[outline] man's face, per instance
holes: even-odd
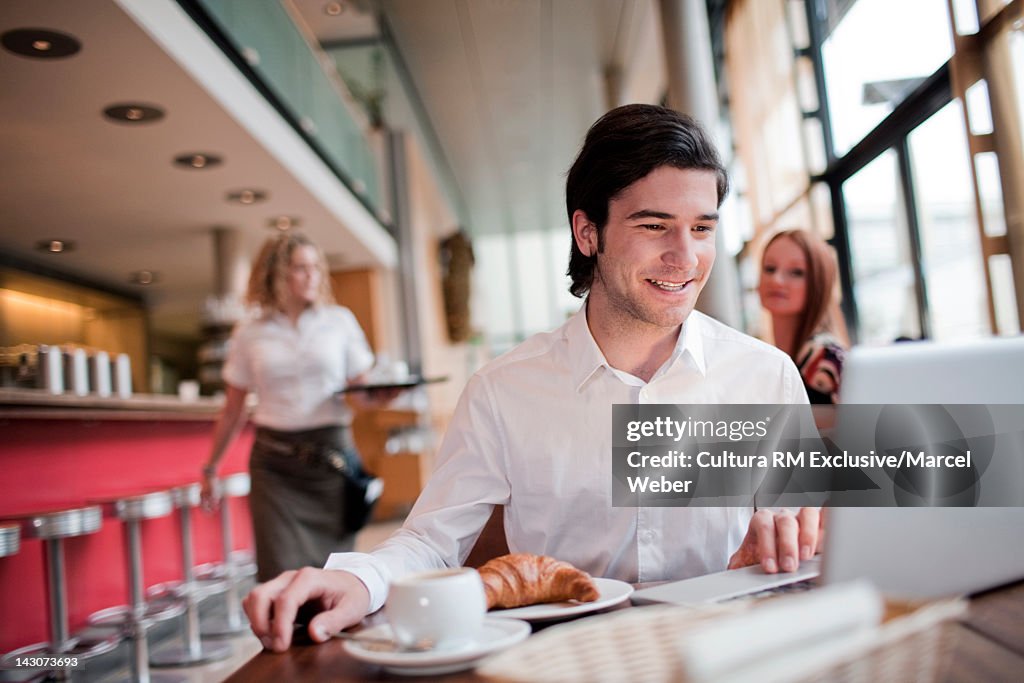
[[[661,166],[628,187],[610,201],[608,222],[604,229],[602,249],[598,252],[591,301],[604,310],[599,311],[623,322],[638,323],[664,328],[672,328],[681,324],[692,311],[709,275],[715,259],[715,232],[718,220],[716,174],[712,171]],[[589,246],[596,247],[596,239]]]

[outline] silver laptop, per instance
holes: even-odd
[[[1024,522],[1024,508],[834,508],[829,510],[828,543],[824,557],[804,562],[796,573],[768,575],[756,566],[672,582],[633,593],[634,603],[708,604],[813,581],[828,584],[866,577],[885,593],[898,597],[923,598],[974,592],[1024,578],[1024,554],[1019,541]],[[950,344],[914,342],[873,349],[856,348],[849,354],[844,369],[841,398],[844,403],[891,404],[1024,404],[1024,336]]]

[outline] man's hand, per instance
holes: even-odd
[[[242,602],[253,631],[267,649],[282,653],[291,645],[296,615],[300,607],[308,602],[318,603],[322,610],[308,624],[309,637],[316,643],[324,642],[337,632],[360,621],[368,610],[370,597],[365,585],[354,575],[346,571],[316,569],[309,567],[296,571],[287,571],[268,582],[255,587]]]
[[[730,558],[728,569],[734,569],[759,563],[766,573],[773,574],[779,571],[789,572],[798,570],[800,561],[809,559],[823,547],[824,531],[824,516],[819,508],[805,507],[795,514],[789,510],[773,511],[765,509],[758,510],[752,518],[746,535],[740,547]]]

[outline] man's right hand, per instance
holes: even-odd
[[[356,576],[346,571],[317,569],[309,567],[296,571],[287,571],[275,578],[254,588],[244,600],[243,605],[253,631],[267,649],[282,653],[291,645],[296,614],[301,606],[308,602],[319,603],[322,610],[310,622],[307,627],[310,638],[317,643],[325,642],[335,633],[360,621],[367,614],[370,598],[367,588]]]

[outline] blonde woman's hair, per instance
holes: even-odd
[[[334,299],[330,289],[329,276],[325,257],[318,245],[301,233],[289,231],[265,241],[253,264],[246,293],[246,302],[250,305],[259,307],[263,314],[282,308],[286,297],[286,277],[293,253],[297,248],[305,246],[311,247],[316,251],[318,265],[321,275],[320,291],[316,303],[320,305],[333,303]]]

